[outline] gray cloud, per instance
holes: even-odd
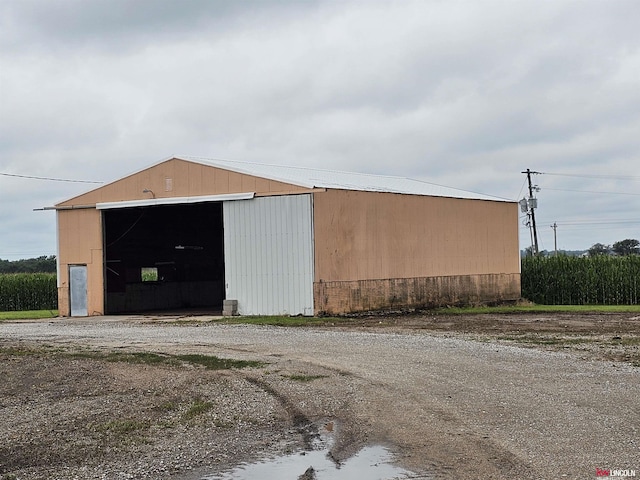
[[[176,153],[401,175],[510,198],[517,198],[525,168],[551,172],[638,175],[640,111],[640,37],[636,24],[640,3],[622,0],[569,2],[314,1],[304,2],[268,1],[243,2],[211,1],[0,1],[0,172],[110,181]],[[49,205],[83,191],[78,185],[26,182],[0,178],[0,216],[6,223],[14,215],[24,215],[29,224],[14,224],[24,237],[38,231],[43,215],[26,213],[35,206]],[[640,198],[573,194],[541,190],[540,216],[549,218],[620,217],[639,218]],[[638,237],[638,224],[626,230],[602,231],[612,240],[593,240],[583,232],[566,238],[568,248],[585,248],[598,241],[611,244],[616,235]],[[547,186],[578,189],[585,179],[543,178]],[[606,185],[610,190],[639,190],[637,180]],[[0,259],[8,236],[0,235]]]
[[[267,13],[287,16],[300,10],[312,7],[315,2],[289,2],[278,0],[244,0],[240,2],[231,2],[223,0],[189,0],[185,1],[163,0],[93,0],[89,2],[81,0],[63,0],[52,2],[41,0],[8,0],[2,3],[3,31],[2,44],[9,47],[21,46],[28,49],[120,52],[143,47],[148,43],[163,44],[212,33],[221,35],[243,23],[258,19]]]

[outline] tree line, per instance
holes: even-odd
[[[619,256],[640,255],[640,241],[636,239],[626,239],[614,243],[610,245],[599,243],[592,245],[586,252],[583,250],[558,250],[557,254],[564,256],[584,256],[585,254],[591,257],[601,255]],[[531,257],[537,255],[533,255],[533,247],[530,246],[521,252],[521,257]],[[544,250],[539,252],[537,256],[546,257],[553,256],[557,253],[553,251]]]
[[[0,274],[15,273],[56,273],[56,256],[52,255],[53,256],[42,256],[35,258],[17,260],[13,261],[0,259]]]
[[[606,255],[618,255],[616,256],[636,255],[640,254],[640,241],[636,239],[626,239],[621,241],[616,242],[612,245],[607,245],[600,243],[594,244],[588,251],[589,256]]]

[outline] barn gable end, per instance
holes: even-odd
[[[65,207],[81,205],[93,205],[97,203],[139,200],[146,200],[154,198],[191,197],[224,194],[253,192],[259,195],[301,193],[309,190],[308,188],[215,167],[177,158],[172,158],[88,192],[57,204],[56,207]]]

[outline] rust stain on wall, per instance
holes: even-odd
[[[400,308],[418,308],[494,302],[516,300],[521,296],[520,281],[520,274],[488,274],[484,275],[448,276],[352,281],[318,282],[314,283],[314,299],[316,315],[325,314],[339,314]]]

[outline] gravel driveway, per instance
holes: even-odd
[[[143,317],[103,317],[90,319],[0,323],[0,339],[4,345],[28,344],[78,348],[83,345],[107,351],[117,349],[166,353],[202,353],[244,360],[261,360],[266,366],[227,374],[227,380],[236,379],[236,389],[253,388],[266,398],[255,402],[270,406],[264,421],[271,424],[271,437],[259,436],[260,420],[253,422],[266,453],[291,448],[287,438],[301,434],[294,429],[296,414],[310,421],[335,421],[338,428],[333,454],[339,462],[367,444],[383,444],[396,454],[397,463],[419,474],[442,478],[480,478],[583,479],[596,477],[596,469],[634,469],[640,477],[640,368],[629,364],[582,358],[574,353],[546,351],[466,338],[459,335],[411,330],[401,332],[383,329],[371,331],[324,328],[290,328],[231,325],[204,322],[180,324],[164,321],[149,322]],[[162,474],[164,478],[196,478],[204,470],[191,473],[177,467]],[[14,426],[6,414],[9,400],[3,398],[0,425],[3,435]],[[228,455],[226,465],[251,458],[247,450]],[[38,478],[37,469],[25,469],[19,478]],[[238,390],[237,401],[248,401]],[[104,478],[134,478],[110,474]],[[241,432],[251,436],[250,425]],[[212,464],[201,465],[211,473]]]

